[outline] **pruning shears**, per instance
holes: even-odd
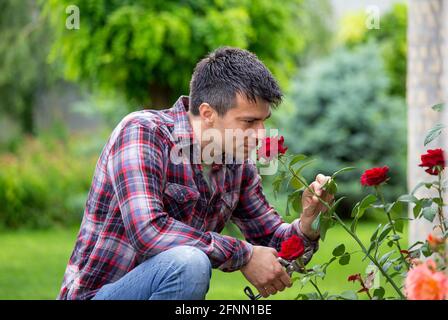
[[[294,271],[296,272],[303,273],[305,272],[305,268],[299,265],[297,260],[291,261],[286,260],[280,257],[276,258],[280,263],[280,264],[286,268],[287,275],[291,277],[291,276]],[[261,294],[255,295],[254,294],[252,290],[248,285],[244,289],[244,293],[252,300],[257,300],[261,298],[262,296]]]

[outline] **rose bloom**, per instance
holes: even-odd
[[[376,186],[387,180],[387,174],[389,170],[389,166],[384,166],[382,167],[372,168],[365,171],[361,177],[360,180],[362,185],[365,186]]]
[[[445,162],[443,149],[437,149],[427,150],[427,154],[425,154],[421,155],[421,161],[422,163],[418,166],[425,167],[429,167],[425,171],[430,174],[433,175],[438,175],[440,170],[436,167],[440,167],[442,171],[445,167]]]
[[[353,281],[353,282],[357,281],[362,280],[361,275],[359,272],[358,274],[354,274],[349,276],[347,280],[348,281]]]
[[[285,137],[282,136],[278,137],[267,137],[262,140],[262,144],[257,153],[258,154],[258,158],[263,158],[269,161],[271,160],[279,154],[281,155],[285,154],[288,148],[288,147],[284,146],[284,138]]]
[[[292,235],[291,237],[281,243],[281,249],[279,253],[278,252],[278,256],[286,260],[294,260],[303,255],[304,251],[304,245],[302,239],[300,238],[296,235]]]
[[[447,298],[448,294],[448,277],[442,272],[436,271],[436,265],[434,261],[429,259],[424,263],[419,265],[409,270],[405,283],[405,288],[408,300],[442,300]]]
[[[427,238],[427,242],[428,242],[431,248],[436,248],[444,243],[444,239],[443,238],[438,236],[431,233],[430,233]]]

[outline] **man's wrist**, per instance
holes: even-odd
[[[311,241],[316,241],[319,239],[320,235],[319,231],[314,231],[310,229],[312,228],[304,228],[302,224],[302,221],[299,219],[298,227],[302,234],[306,237]]]

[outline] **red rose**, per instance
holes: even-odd
[[[431,175],[438,175],[440,169],[440,171],[444,169],[445,167],[445,163],[444,154],[443,150],[439,148],[440,149],[428,150],[427,149],[427,154],[425,154],[421,155],[421,161],[422,163],[418,166],[425,167],[429,167],[425,171]]]
[[[353,282],[357,281],[362,280],[361,275],[362,274],[357,273],[359,274],[354,274],[349,276],[348,279],[348,281],[353,281]]]
[[[281,249],[278,255],[280,257],[286,260],[294,260],[303,255],[305,249],[304,246],[302,239],[300,238],[296,235],[292,235],[291,237],[281,243]]]
[[[263,158],[269,161],[279,154],[283,155],[284,154],[285,154],[288,148],[284,146],[284,137],[280,135],[280,138],[276,137],[267,137],[262,140],[262,144],[257,153],[258,154],[258,158]]]
[[[366,170],[360,179],[362,185],[367,186],[376,186],[387,180],[387,174],[389,170],[389,166],[385,166],[383,167],[373,168]]]

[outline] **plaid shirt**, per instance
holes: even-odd
[[[284,222],[281,217],[267,201],[262,191],[261,180],[255,165],[250,160],[240,164],[233,163],[213,166],[211,182],[215,188],[209,189],[202,175],[202,166],[191,161],[176,164],[170,161],[170,150],[176,145],[181,148],[198,145],[187,115],[189,97],[181,96],[172,108],[158,111],[145,110],[132,113],[123,119],[111,135],[98,160],[77,240],[66,269],[61,289],[57,299],[91,299],[103,285],[116,281],[145,260],[166,250],[181,245],[195,246],[207,254],[213,267],[228,273],[237,270],[250,260],[254,245],[268,246],[280,250],[281,241],[297,233],[304,241],[306,248],[313,253],[318,249],[317,241],[310,241],[301,233],[298,218],[290,224]],[[240,229],[248,242],[220,234],[228,220],[233,221]]]

